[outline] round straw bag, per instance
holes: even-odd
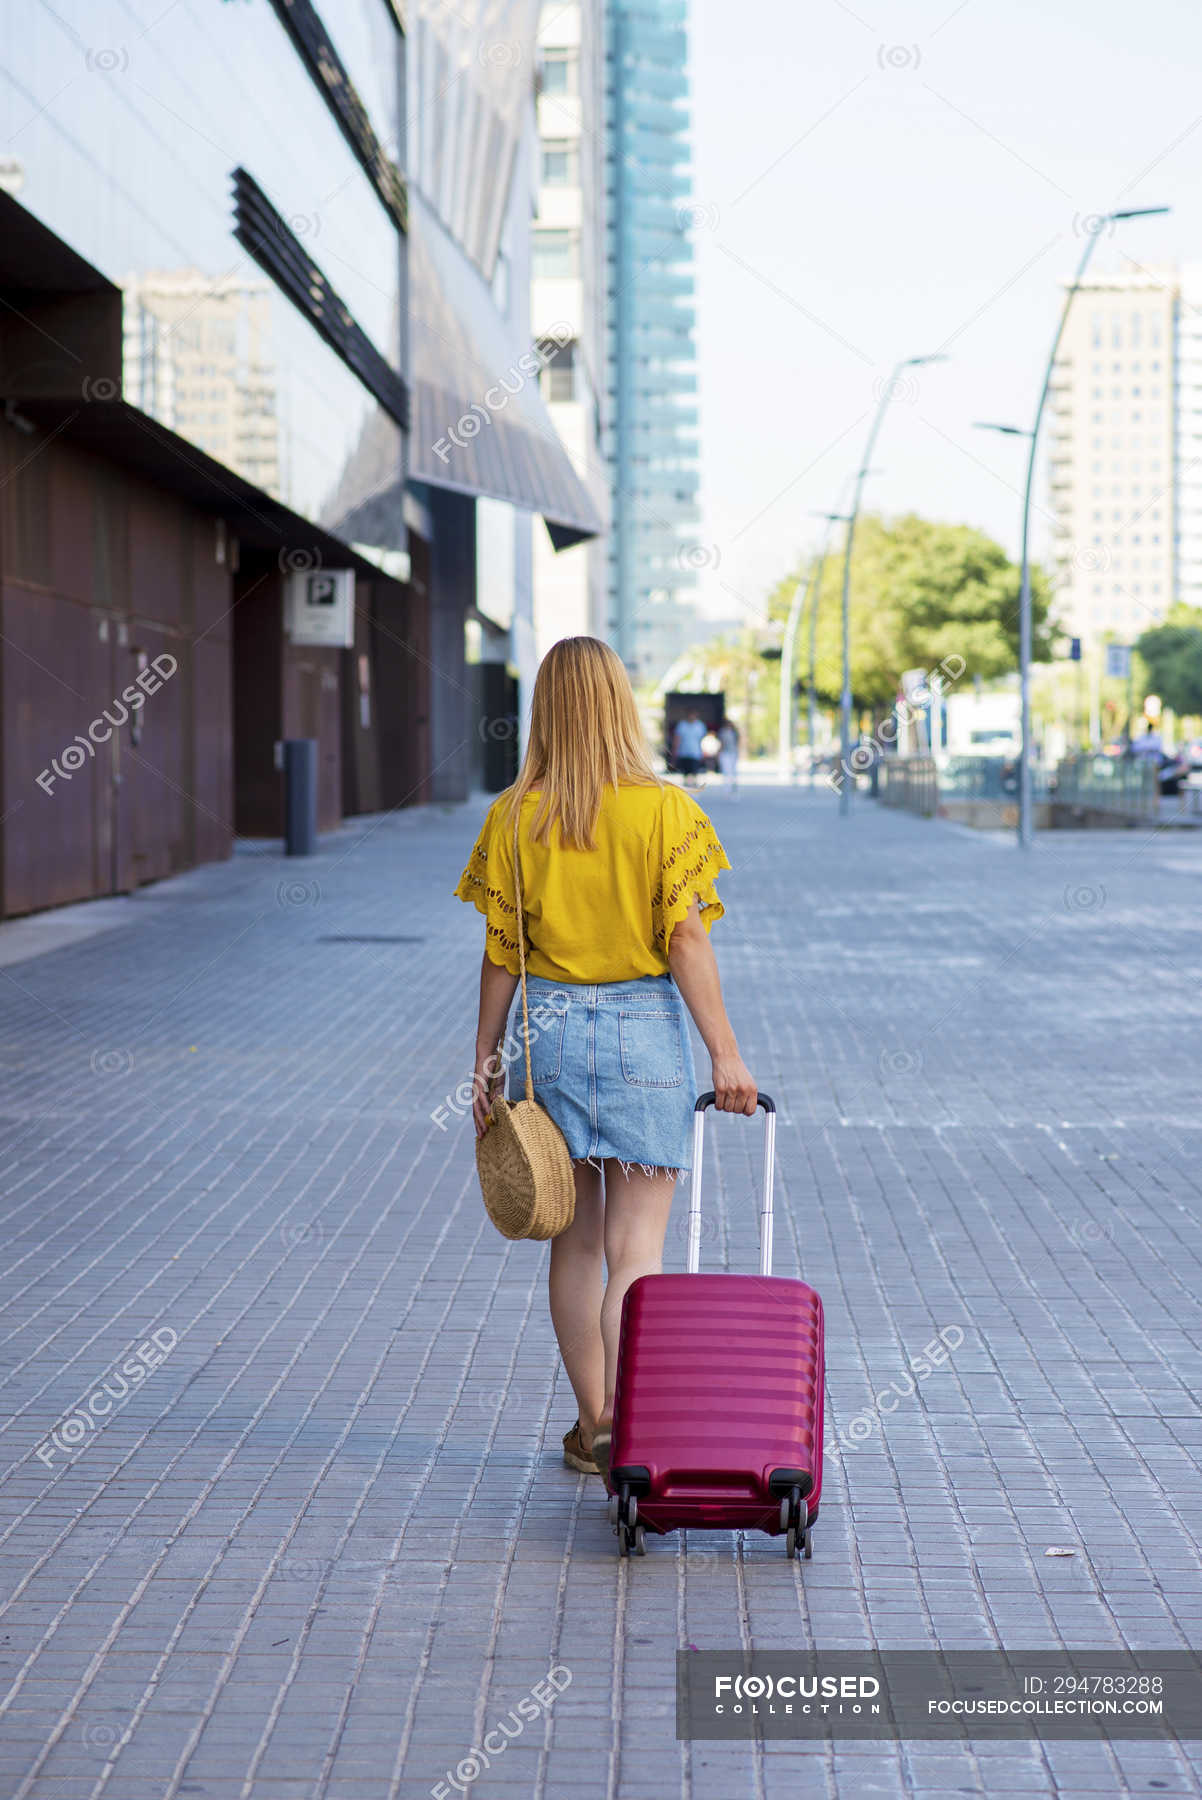
[[[476,1142],[476,1164],[485,1206],[493,1225],[507,1238],[545,1240],[556,1236],[571,1224],[574,1214],[575,1183],[567,1142],[552,1118],[533,1096],[525,959],[525,938],[517,825],[515,821],[514,844],[515,893],[520,964],[526,1084],[525,1098],[511,1103],[500,1094],[492,1100],[489,1125]]]

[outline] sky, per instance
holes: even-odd
[[[702,604],[708,612],[757,622],[767,592],[824,530],[813,512],[839,509],[862,453],[881,385],[900,358],[943,351],[948,361],[911,372],[889,409],[865,491],[865,507],[974,524],[1018,554],[1025,444],[973,428],[974,419],[1031,424],[1067,277],[1097,216],[1120,206],[1171,205],[1172,214],[1106,228],[1092,257],[1095,270],[1202,263],[1202,9],[1177,0],[749,0],[692,0],[691,48],[702,465]],[[1046,524],[1036,514],[1034,553],[1046,550]],[[1046,472],[1039,470],[1035,498],[1046,502]]]

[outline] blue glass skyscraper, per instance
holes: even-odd
[[[609,457],[613,509],[609,542],[609,635],[635,679],[657,679],[689,634],[692,613],[678,604],[705,560],[691,533],[698,517],[697,382],[694,339],[694,254],[689,232],[697,216],[691,196],[687,56],[687,0],[610,0],[607,32],[609,340]]]

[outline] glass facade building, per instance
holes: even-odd
[[[595,536],[602,518],[556,434],[543,399],[529,313],[538,0],[110,0],[29,0],[0,47],[0,718],[32,721],[0,742],[0,914],[127,889],[229,851],[234,837],[282,833],[282,743],[298,737],[318,743],[318,824],[505,784],[516,715],[533,674],[532,527],[540,514],[556,550]],[[39,771],[142,670],[166,656],[177,671],[154,710],[107,736],[75,778],[38,786]],[[299,605],[343,597],[336,636]]]
[[[231,175],[240,166],[254,178],[385,361],[400,371],[400,233],[301,59],[289,47],[274,8],[263,0],[209,7],[135,8],[104,0],[31,1],[0,55],[0,105],[7,142],[6,188],[26,209],[125,292],[124,396],[130,403],[260,485],[296,512],[319,520],[327,511],[376,403],[357,377],[232,237]],[[379,139],[396,145],[400,119],[400,35],[388,5],[337,2],[321,13]],[[399,429],[393,429],[392,450],[400,466]]]
[[[657,680],[672,632],[665,633],[665,619],[678,624],[682,643],[693,623],[686,592],[696,585],[698,557],[693,535],[698,517],[697,379],[694,340],[694,253],[689,233],[697,215],[691,203],[686,0],[614,0],[609,11],[607,49],[607,171],[609,429],[607,438],[611,491],[608,599],[611,638],[636,680]]]

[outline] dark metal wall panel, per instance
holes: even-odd
[[[86,605],[96,604],[93,534],[90,529],[80,529],[81,520],[90,524],[95,482],[94,470],[87,460],[62,449],[55,456],[46,458],[47,492],[50,519],[48,584],[58,592],[69,595]]]
[[[232,582],[229,567],[230,545],[218,535],[215,521],[203,515],[194,518],[191,525],[192,669],[187,698],[191,713],[192,763],[188,786],[193,801],[191,809],[195,861],[202,862],[228,855],[234,815],[233,748]],[[225,560],[217,560],[220,542]]]
[[[407,740],[404,804],[427,804],[432,796],[431,771],[431,687],[430,574],[431,555],[429,542],[410,533],[411,574],[407,598],[407,630],[412,649],[406,703],[410,725]]]
[[[100,641],[98,617],[90,610],[62,597],[9,581],[0,590],[0,631],[4,632],[0,668],[0,759],[5,842],[3,912],[7,916],[87,898],[110,890],[108,881],[112,794],[112,751],[102,744],[90,755],[76,741],[109,702],[110,645]],[[48,792],[37,776],[48,769]],[[55,760],[64,773],[54,774]]]
[[[129,501],[129,534],[130,556],[128,603],[133,614],[183,628],[189,624],[187,603],[190,593],[190,544],[187,539],[184,508],[177,502],[165,500],[134,489]]]
[[[50,463],[44,451],[44,434],[27,435],[14,427],[0,427],[0,543],[3,549],[5,573],[49,587],[52,581]]]
[[[191,700],[191,643],[144,620],[130,621],[127,644],[117,646],[117,680],[119,692],[127,691],[143,666],[162,677],[162,685],[149,694],[120,735],[121,781],[118,798],[122,856],[121,883],[123,890],[179,872],[193,863],[190,759],[186,733]],[[177,664],[170,673],[169,657]]]
[[[380,811],[379,724],[379,693],[373,653],[374,620],[382,589],[394,585],[388,581],[370,582],[356,579],[355,644],[342,658],[342,733],[343,809],[346,816]]]
[[[230,573],[214,559],[214,519],[149,484],[63,442],[0,431],[0,591],[0,805],[4,851],[0,866],[0,913],[10,915],[119,891],[231,852],[232,844]],[[135,708],[128,697],[140,672],[158,659],[157,687]],[[199,603],[212,628],[194,651],[192,618]]]
[[[282,579],[278,565],[259,555],[244,556],[233,585],[233,683],[235,826],[239,837],[282,837],[284,826],[282,778],[274,762],[274,744],[283,737],[281,677],[282,635]]]
[[[332,648],[295,645],[285,638],[283,648],[283,737],[288,738],[315,738],[318,742],[318,831],[333,831],[342,820],[340,659],[346,652]]]
[[[189,790],[192,797],[190,812],[195,845],[194,860],[200,863],[228,856],[234,812],[232,671],[230,645],[214,636],[199,639],[193,650],[192,688],[194,711],[194,772]]]
[[[376,713],[380,777],[378,805],[384,811],[429,800],[429,687],[428,552],[424,541],[410,533],[411,579],[405,588],[390,582],[378,586],[372,621],[373,670],[377,700]]]
[[[193,607],[192,625],[195,636],[231,642],[233,627],[230,559],[233,554],[233,546],[227,535],[219,531],[217,520],[199,514],[195,519],[191,538]]]

